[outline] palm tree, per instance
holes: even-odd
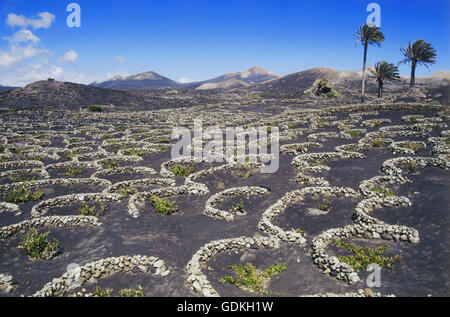
[[[363,63],[362,80],[362,84],[361,101],[364,102],[365,86],[365,75],[367,60],[367,53],[369,45],[374,45],[381,46],[381,44],[385,38],[379,27],[373,26],[369,26],[368,23],[360,26],[358,30],[355,32],[356,42],[359,43],[360,41],[364,48],[364,58]]]
[[[376,80],[378,84],[378,98],[382,98],[384,81],[394,81],[400,79],[398,68],[399,67],[384,60],[376,63],[373,67],[369,68],[369,71]]]
[[[408,47],[402,47],[401,51],[405,57],[400,63],[411,63],[411,74],[410,87],[414,87],[415,83],[415,73],[417,65],[424,65],[428,68],[428,64],[435,64],[436,60],[435,58],[437,55],[435,50],[430,43],[428,43],[421,39],[420,39],[412,43],[412,45],[410,41]]]

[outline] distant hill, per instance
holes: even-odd
[[[280,76],[262,68],[258,66],[255,66],[243,72],[235,72],[227,73],[221,76],[208,80],[194,83],[190,83],[188,86],[189,88],[204,89],[231,89],[245,87],[251,85],[256,84],[280,77]]]
[[[227,73],[221,76],[217,77],[213,79],[202,82],[203,83],[216,83],[221,82],[232,79],[238,80],[244,82],[248,84],[255,84],[276,78],[280,77],[280,76],[262,68],[258,66],[255,66],[243,72],[237,72]]]
[[[198,90],[219,89],[232,89],[246,87],[250,86],[251,85],[243,81],[233,78],[219,82],[215,82],[205,83],[196,88]]]
[[[446,80],[450,81],[450,71],[444,70],[442,70],[424,77],[417,77],[416,79],[416,83],[423,84],[431,84],[442,83]],[[409,77],[405,77],[408,81],[409,81]]]
[[[0,84],[0,93],[13,90],[18,88],[18,87],[2,86]]]
[[[156,89],[179,88],[183,88],[185,85],[172,80],[157,73],[152,71],[126,77],[117,76],[107,81],[103,82],[95,82],[89,85],[102,88],[119,89]]]
[[[125,107],[132,108],[142,108],[149,104],[149,100],[125,91],[114,90],[95,87],[67,82],[60,82],[51,80],[35,82],[24,87],[0,94],[0,107],[18,108],[23,109],[34,107],[42,107],[51,106],[57,109],[62,109],[77,110],[83,107],[94,105],[104,105],[113,106],[119,108]]]
[[[360,85],[361,75],[361,71],[340,71],[329,68],[315,68],[291,74],[249,87],[253,90],[272,92],[285,92],[283,93],[301,92],[306,89],[311,87],[315,80],[323,78],[328,79],[333,86],[357,87]]]

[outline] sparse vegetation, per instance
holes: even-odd
[[[20,243],[20,247],[24,249],[31,258],[35,260],[49,259],[55,256],[59,249],[59,241],[55,240],[51,242],[47,238],[50,232],[43,234],[39,234],[36,229],[32,229],[25,237],[23,237]]]
[[[416,152],[420,150],[425,148],[423,144],[419,143],[407,142],[409,143],[402,144],[401,147],[412,150],[412,151]]]
[[[327,201],[326,201],[322,203],[320,203],[319,202],[318,209],[322,211],[327,212],[329,211],[331,207],[331,203]]]
[[[90,206],[86,203],[83,202],[81,207],[78,210],[79,214],[85,216],[93,216],[97,217],[101,215],[105,210],[106,208],[104,204],[100,204],[99,207],[95,206],[96,205]]]
[[[251,263],[247,263],[245,266],[241,265],[234,265],[227,267],[236,273],[237,277],[226,276],[219,281],[221,283],[228,283],[233,284],[246,290],[262,295],[268,294],[267,288],[268,280],[274,276],[286,270],[288,265],[284,264],[275,264],[266,268],[262,271],[256,269]]]
[[[383,146],[383,141],[379,139],[374,139],[371,141],[372,147],[374,147],[378,148]]]
[[[139,192],[138,191],[136,188],[129,186],[125,187],[122,187],[119,192],[120,195],[125,199]]]
[[[178,210],[178,206],[177,206],[175,201],[171,202],[170,201],[163,197],[159,197],[156,195],[152,195],[150,199],[152,205],[155,212],[164,215],[170,215],[174,213]]]
[[[291,230],[299,234],[304,235],[306,234],[306,231],[299,228],[294,228]]]
[[[320,166],[322,165],[322,161],[320,160],[315,160],[311,162],[310,165],[314,167],[316,166]]]
[[[40,190],[33,192],[28,189],[24,186],[20,186],[19,190],[14,190],[8,193],[7,194],[4,198],[7,202],[12,203],[24,203],[28,202],[41,200],[44,196],[44,194],[42,190]]]
[[[184,177],[184,178],[188,176],[192,173],[194,172],[195,168],[194,166],[190,166],[181,164],[178,164],[170,168],[170,170],[175,176],[180,177]]]
[[[330,98],[337,98],[341,96],[341,93],[336,90],[333,88],[332,87],[331,91],[326,94],[327,97]]]
[[[113,289],[104,289],[98,286],[97,285],[92,295],[92,297],[111,297],[111,295],[113,291]]]
[[[376,121],[372,121],[372,127],[376,128],[380,126],[381,126],[382,122],[381,120],[374,120]]]
[[[100,106],[96,105],[92,105],[88,107],[88,111],[91,112],[102,112],[103,110],[104,109]]]
[[[232,175],[239,177],[243,179],[247,179],[251,177],[253,175],[252,171],[246,168],[243,171],[237,170],[231,172]]]
[[[144,297],[145,295],[143,288],[140,285],[136,287],[138,288],[132,289],[122,289],[119,293],[121,297]]]
[[[245,208],[244,207],[244,203],[242,198],[237,204],[232,206],[230,210],[232,213],[241,214],[245,214],[246,212]]]
[[[140,149],[133,148],[129,150],[128,150],[126,154],[127,155],[133,156],[137,156],[141,157],[149,153],[148,152],[148,151]]]
[[[226,187],[224,182],[220,181],[216,184],[216,188],[219,190],[224,190]]]
[[[367,269],[370,264],[374,263],[378,264],[381,268],[391,268],[394,264],[402,259],[402,255],[397,255],[393,257],[388,257],[382,256],[388,247],[384,244],[376,248],[372,248],[365,246],[362,247],[351,243],[347,243],[339,240],[333,239],[333,243],[337,246],[343,248],[353,252],[353,255],[343,256],[338,256],[338,260],[349,265],[357,272]]]
[[[101,161],[101,163],[103,166],[103,168],[108,169],[113,169],[119,167],[119,163],[118,165],[117,161],[110,159],[105,160]]]
[[[350,135],[351,138],[357,138],[360,134],[360,132],[355,130],[350,130],[345,132],[349,135]]]
[[[370,187],[370,192],[371,191],[375,192],[380,193],[385,196],[393,196],[396,194],[390,189],[379,186],[375,186],[371,188]]]
[[[74,156],[74,153],[70,152],[69,152],[65,154],[66,159],[69,160],[73,160]]]
[[[14,176],[16,177],[9,177],[9,179],[13,182],[17,183],[22,182],[27,182],[36,181],[37,177],[36,176],[28,177],[24,177],[22,178],[18,176]]]
[[[77,169],[70,167],[69,167],[65,173],[62,175],[66,176],[73,177],[77,176],[82,173],[82,170],[81,169]]]

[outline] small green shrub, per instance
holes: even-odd
[[[374,120],[376,121],[372,121],[372,127],[377,128],[375,127],[379,127],[382,123],[382,121],[380,120]]]
[[[231,207],[230,211],[234,213],[241,214],[245,214],[246,212],[245,208],[244,207],[244,203],[242,198],[237,204]]]
[[[180,177],[185,177],[189,176],[193,171],[194,173],[195,167],[193,166],[189,166],[181,164],[178,164],[170,168],[170,170],[175,176]]]
[[[133,148],[128,151],[127,150],[127,155],[133,156],[137,156],[141,157],[149,153],[147,152],[149,151],[138,149]]]
[[[339,240],[333,239],[333,243],[339,247],[341,247],[351,251],[355,254],[347,256],[338,256],[339,261],[343,262],[349,265],[357,272],[367,269],[370,264],[374,263],[378,264],[381,268],[390,268],[394,264],[402,259],[402,255],[398,255],[393,257],[388,257],[382,256],[387,248],[388,247],[384,244],[373,249],[366,246],[362,247],[354,244],[344,242]]]
[[[418,121],[421,117],[419,116],[412,116],[414,117],[410,117],[409,120],[411,123],[417,123]]]
[[[111,297],[111,295],[113,291],[113,289],[104,289],[98,286],[97,285],[92,295],[92,297]]]
[[[67,160],[73,160],[74,156],[74,153],[70,152],[68,153],[66,153],[65,156]]]
[[[35,192],[30,191],[30,190],[23,186],[21,186],[19,190],[14,190],[8,193],[4,198],[7,202],[12,203],[24,203],[32,201],[36,201],[41,200],[44,196],[43,190],[39,190]]]
[[[105,210],[105,208],[106,208],[104,204],[100,204],[100,206],[99,207],[95,206],[96,205],[90,207],[88,204],[83,202],[82,207],[79,208],[78,211],[80,215],[87,216],[93,216],[97,217],[101,215]]]
[[[295,228],[291,230],[297,233],[302,235],[306,234],[306,231],[299,228]]]
[[[37,177],[35,176],[29,177],[25,177],[21,178],[17,176],[13,177],[9,177],[9,179],[13,182],[17,183],[22,182],[27,182],[36,181]]]
[[[120,195],[125,199],[139,192],[138,191],[136,188],[129,186],[125,187],[122,187],[119,192]]]
[[[24,249],[31,258],[35,260],[48,259],[52,258],[57,252],[59,248],[59,242],[55,239],[52,243],[47,238],[50,232],[43,234],[38,234],[37,229],[33,229],[24,237],[23,237],[20,243],[20,247]]]
[[[373,186],[375,187],[370,188],[370,192],[371,191],[375,192],[380,193],[385,196],[393,196],[396,194],[390,189],[378,186]]]
[[[0,145],[0,153],[3,153],[6,148],[6,146],[4,145]]]
[[[119,167],[119,163],[118,165],[117,161],[110,159],[105,160],[101,161],[101,163],[103,166],[103,168],[108,169],[113,169]]]
[[[104,109],[100,106],[96,105],[92,105],[88,107],[88,111],[91,112],[102,112],[103,110]]]
[[[244,171],[232,171],[232,175],[237,176],[243,179],[247,179],[254,175],[253,174],[249,169],[245,168]]]
[[[120,296],[123,297],[144,297],[145,295],[142,286],[138,285],[136,289],[122,289],[120,292]]]
[[[175,206],[175,201],[171,202],[169,201],[165,198],[156,196],[157,195],[152,195],[150,199],[152,205],[156,213],[158,213],[164,215],[169,215],[176,212],[178,210],[178,206],[176,204]]]
[[[346,132],[346,133],[350,135],[351,138],[355,138],[359,136],[360,134],[360,132],[355,130],[350,130]]]
[[[382,140],[376,139],[375,139],[371,141],[372,147],[376,147],[378,148],[383,146],[383,144]]]
[[[322,161],[320,160],[315,160],[309,164],[312,166],[320,166],[322,165]]]
[[[332,90],[325,95],[329,98],[336,98],[341,96],[341,93],[334,89],[330,89]]]
[[[226,276],[219,281],[221,283],[229,283],[256,293],[263,295],[268,293],[267,288],[266,290],[267,285],[266,281],[281,272],[287,269],[287,264],[275,264],[266,268],[265,270],[261,271],[257,270],[251,263],[247,263],[245,266],[241,265],[234,265],[227,267],[236,273],[238,277]]]
[[[330,202],[327,201],[323,203],[319,203],[318,208],[320,210],[325,212],[329,211],[331,206]]]
[[[69,167],[65,173],[62,175],[66,176],[73,177],[77,176],[82,173],[82,170]]]
[[[401,147],[412,150],[412,151],[416,152],[422,149],[424,149],[424,145],[420,143],[417,143],[409,142],[407,143],[402,145]]]

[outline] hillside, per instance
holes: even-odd
[[[101,88],[67,82],[61,82],[50,80],[45,81],[39,81],[28,85],[23,88],[19,88],[12,91],[6,92],[0,94],[0,107],[19,108],[45,107],[49,106],[57,108],[74,110],[91,105],[112,105],[119,108],[124,107],[141,107],[148,104],[147,100],[134,94],[123,91]]]
[[[184,87],[184,85],[161,75],[153,71],[151,71],[127,77],[122,77],[118,76],[111,79],[107,81],[98,83],[97,82],[89,84],[96,87],[114,89],[159,89],[176,88],[180,88]]]

